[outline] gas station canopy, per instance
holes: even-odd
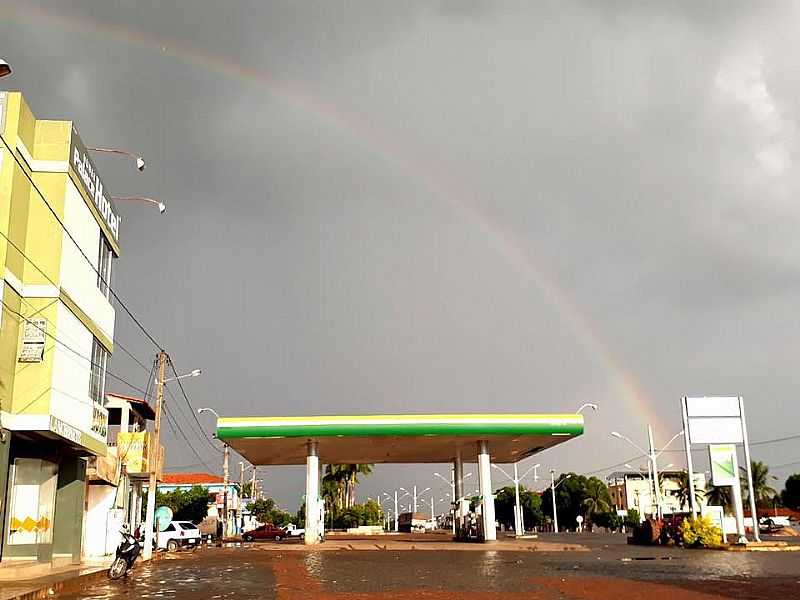
[[[217,425],[217,437],[227,443],[250,462],[257,465],[306,465],[308,440],[316,440],[321,461],[328,464],[371,463],[450,463],[459,454],[467,463],[476,461],[476,440],[487,440],[492,463],[512,463],[583,434],[583,416],[579,414],[475,414],[439,415],[399,415],[219,418]]]

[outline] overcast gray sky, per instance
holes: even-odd
[[[800,250],[797,165],[800,76],[800,6],[791,2],[366,2],[0,1],[0,52],[16,69],[3,88],[23,90],[37,117],[74,119],[86,143],[141,151],[150,165],[142,176],[118,159],[97,157],[98,166],[113,193],[155,195],[170,207],[164,218],[146,205],[121,205],[123,257],[116,263],[114,288],[184,370],[202,366],[204,376],[185,382],[193,403],[231,415],[400,412],[569,411],[589,400],[601,407],[587,418],[586,436],[533,459],[557,470],[596,470],[630,458],[636,453],[607,434],[614,428],[645,444],[645,423],[651,420],[662,443],[680,428],[679,399],[682,395],[744,394],[753,441],[800,434],[797,359],[800,342]],[[364,495],[395,485],[432,485],[434,467],[382,467],[362,487]],[[263,469],[268,491],[291,509],[303,490],[302,468]],[[753,447],[753,457],[777,466],[800,460],[798,439]],[[118,310],[117,340],[149,363],[155,351]],[[167,426],[168,465],[205,471],[192,451]],[[119,351],[110,368],[141,387],[148,375]],[[202,459],[218,470],[220,456],[194,439]],[[189,436],[192,423],[173,401],[172,410]],[[800,469],[797,463],[775,469],[781,480]]]

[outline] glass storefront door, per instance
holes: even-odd
[[[15,549],[26,555],[42,557],[41,546],[51,545],[53,537],[53,525],[58,469],[56,464],[46,460],[27,458],[15,458],[11,466],[9,481],[9,498],[6,539],[7,548],[16,554]]]

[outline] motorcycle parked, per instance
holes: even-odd
[[[124,576],[132,569],[133,565],[141,550],[141,546],[138,540],[129,532],[126,527],[121,531],[122,539],[116,550],[116,557],[109,568],[108,575],[110,579],[115,580]]]

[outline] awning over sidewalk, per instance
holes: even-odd
[[[289,465],[306,463],[308,440],[316,440],[324,463],[448,463],[460,452],[465,462],[474,462],[476,458],[476,440],[487,440],[492,462],[503,463],[514,462],[583,434],[583,417],[579,414],[475,414],[439,415],[388,415],[219,418],[216,435],[255,465]]]

